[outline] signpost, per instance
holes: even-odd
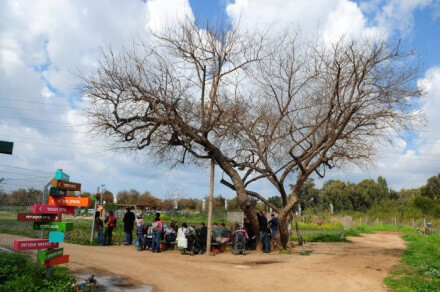
[[[59,180],[53,180],[52,183],[52,187],[54,187],[66,190],[73,191],[80,191],[81,189],[81,184],[79,183],[68,182]]]
[[[14,250],[39,250],[37,259],[47,267],[46,273],[46,277],[50,277],[52,266],[66,263],[70,260],[68,255],[63,255],[64,249],[59,247],[59,243],[64,242],[65,232],[73,231],[73,223],[61,222],[61,214],[74,214],[75,207],[89,207],[91,201],[89,198],[67,197],[67,191],[81,191],[81,183],[69,182],[70,177],[60,169],[55,172],[54,179],[46,186],[44,195],[47,195],[47,187],[51,184],[49,200],[48,204],[35,204],[32,209],[33,213],[17,213],[17,221],[33,222],[33,230],[49,231],[49,239],[29,240],[14,240]],[[0,141],[0,154],[3,149],[3,142]],[[12,147],[9,152],[12,153]]]
[[[69,255],[63,255],[54,259],[47,261],[44,262],[44,266],[49,267],[56,265],[64,264],[69,262]]]
[[[89,207],[90,205],[90,198],[69,197],[68,197],[49,197],[49,205],[54,206],[64,206],[83,207]]]
[[[63,232],[72,231],[73,229],[73,223],[60,223],[56,222],[44,223],[37,223],[35,222],[33,226],[34,231],[35,230],[54,231]]]
[[[0,153],[3,154],[7,154],[12,155],[13,151],[13,142],[1,141],[0,142]]]
[[[53,249],[41,251],[38,255],[38,258],[40,262],[43,262],[51,260],[63,255],[63,248],[59,248],[57,249]]]
[[[51,187],[50,190],[49,195],[52,196],[56,197],[61,196],[65,196],[67,195],[67,191],[62,189],[58,188]]]
[[[33,209],[33,213],[36,214],[74,214],[75,207],[63,206],[53,206],[42,204],[35,204]]]
[[[49,222],[60,222],[61,220],[61,215],[55,214],[42,214],[22,213],[17,213],[17,221],[26,222],[44,222],[42,223]]]
[[[58,248],[60,244],[56,243],[49,243],[48,239],[40,239],[38,240],[15,240],[13,245],[13,249],[17,251],[20,250],[34,250],[52,248]]]

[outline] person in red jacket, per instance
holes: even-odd
[[[104,222],[107,224],[104,235],[104,244],[102,245],[111,245],[112,239],[112,233],[114,228],[116,227],[117,221],[116,217],[113,216],[113,211],[109,211],[108,215],[105,220]]]

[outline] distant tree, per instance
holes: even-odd
[[[421,188],[421,195],[430,198],[436,202],[440,202],[440,174],[436,175],[438,176],[434,176],[428,179],[427,184]]]
[[[385,197],[383,198],[388,197],[389,193],[389,191],[386,179],[384,177],[380,176],[379,176],[377,180],[377,183],[381,186],[382,190],[382,195]]]
[[[282,208],[282,200],[280,196],[271,196],[273,197],[269,197],[268,200],[269,202],[278,208]]]
[[[160,199],[157,198],[152,195],[149,191],[145,191],[144,193],[138,196],[136,204],[147,206],[150,209],[158,210],[161,206],[161,202]]]
[[[350,197],[352,186],[341,181],[337,180],[330,180],[325,182],[322,189],[322,193],[324,202],[328,203],[332,203],[335,211],[349,210],[353,210],[353,206]]]
[[[164,199],[166,200],[162,200],[160,205],[160,209],[163,210],[173,210],[174,208],[174,200],[172,199]]]
[[[32,188],[27,189],[21,188],[17,190],[12,192],[9,203],[16,206],[25,206],[32,205],[36,203],[41,203],[42,197],[42,191]]]
[[[114,196],[112,192],[107,190],[102,193],[102,200],[106,202],[106,204],[113,203],[114,201]]]
[[[313,178],[308,178],[304,183],[303,187],[300,191],[298,203],[300,204],[303,209],[306,209],[312,207],[317,207],[322,201],[320,191],[315,187],[315,183]],[[291,189],[293,189],[295,185],[291,185]]]
[[[93,195],[89,192],[83,192],[79,194],[79,197],[85,198],[89,198]]]

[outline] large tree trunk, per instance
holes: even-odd
[[[290,196],[292,196],[288,202],[288,204],[284,206],[282,210],[280,212],[278,218],[279,222],[280,242],[283,249],[287,249],[287,246],[290,239],[288,228],[288,224],[290,224],[289,216],[291,213],[297,201],[298,195],[294,193]]]

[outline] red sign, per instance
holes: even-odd
[[[35,204],[33,209],[33,213],[38,214],[74,214],[75,209],[74,207],[62,206],[54,206],[42,204]]]
[[[69,255],[63,255],[54,259],[47,261],[44,262],[44,266],[52,266],[62,264],[68,263],[69,261]]]
[[[89,207],[90,205],[90,200],[89,198],[71,197],[53,197],[49,196],[49,205],[54,206],[66,206],[85,207]]]
[[[61,220],[61,215],[59,214],[41,214],[23,213],[17,213],[17,221],[34,222],[44,223],[51,222],[60,222]]]
[[[59,243],[50,243],[49,244],[48,239],[41,239],[37,240],[15,240],[13,245],[13,249],[16,250],[36,250],[40,249],[57,248],[59,247]]]

